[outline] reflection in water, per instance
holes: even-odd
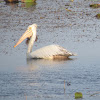
[[[36,2],[24,2],[26,3],[22,3],[21,6],[22,7],[28,8],[32,7],[36,5]]]
[[[49,66],[50,67],[54,67],[60,64],[64,64],[65,62],[69,62],[71,60],[75,60],[70,58],[69,59],[65,60],[67,59],[57,59],[53,60],[41,59],[27,59],[27,63],[29,70],[34,70],[38,68],[40,66],[44,66],[45,67]]]
[[[22,71],[26,71],[24,72],[37,70],[43,67],[50,68],[57,67],[63,64],[66,64],[73,60],[75,60],[75,58],[71,59],[71,58],[67,59],[57,59],[53,60],[45,59],[26,59],[27,65],[28,66],[23,66],[17,67],[17,70]]]
[[[7,3],[6,1],[6,5],[10,6],[13,10],[15,8],[18,7],[18,3]]]

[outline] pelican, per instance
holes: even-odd
[[[70,52],[62,47],[58,45],[51,45],[43,47],[33,52],[32,53],[32,48],[35,41],[36,37],[37,24],[31,24],[33,25],[29,25],[26,31],[21,37],[18,41],[14,46],[14,48],[21,43],[24,39],[29,38],[30,38],[29,44],[28,45],[28,49],[26,54],[28,59],[29,58],[32,59],[30,58],[37,59],[60,59],[58,58],[64,59],[68,59],[70,55],[71,56],[75,56],[76,54]]]

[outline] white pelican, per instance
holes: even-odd
[[[32,48],[36,38],[36,34],[37,24],[31,24],[33,25],[29,25],[26,31],[21,37],[18,41],[14,46],[14,48],[21,43],[24,39],[29,38],[30,38],[30,40],[28,46],[27,54],[27,58],[30,58],[39,59],[37,58],[42,59],[60,59],[58,58],[62,59],[66,59],[70,56],[74,56],[76,55],[68,51],[62,47],[58,45],[52,45],[46,46],[37,50],[33,52],[32,53]]]

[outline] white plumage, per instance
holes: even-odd
[[[62,47],[58,45],[48,45],[50,46],[46,46],[35,51],[28,54],[27,53],[27,58],[40,58],[49,59],[58,58],[59,57],[60,58],[65,57],[63,58],[68,58],[70,56],[74,56],[74,54],[68,51]]]
[[[30,25],[27,30],[22,36],[19,40],[14,47],[15,47],[19,44],[26,38],[28,38],[26,37],[30,38],[30,41],[28,47],[27,54],[27,58],[32,58],[39,59],[37,58],[42,59],[42,58],[45,59],[60,59],[58,58],[62,59],[66,59],[70,56],[74,56],[76,55],[68,51],[62,47],[58,45],[52,45],[46,46],[37,50],[33,52],[32,53],[32,48],[35,40],[36,38],[36,31],[37,25],[35,24],[31,25]]]

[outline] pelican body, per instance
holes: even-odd
[[[28,46],[27,54],[27,58],[40,59],[68,59],[69,56],[74,56],[76,55],[68,51],[62,47],[58,45],[52,45],[46,46],[42,48],[35,50],[37,51],[32,52],[32,48],[35,41],[36,37],[37,24],[34,24],[29,26],[28,27],[26,31],[21,37],[18,41],[14,46],[14,48],[21,43],[24,39],[29,38],[30,38],[30,40]]]

